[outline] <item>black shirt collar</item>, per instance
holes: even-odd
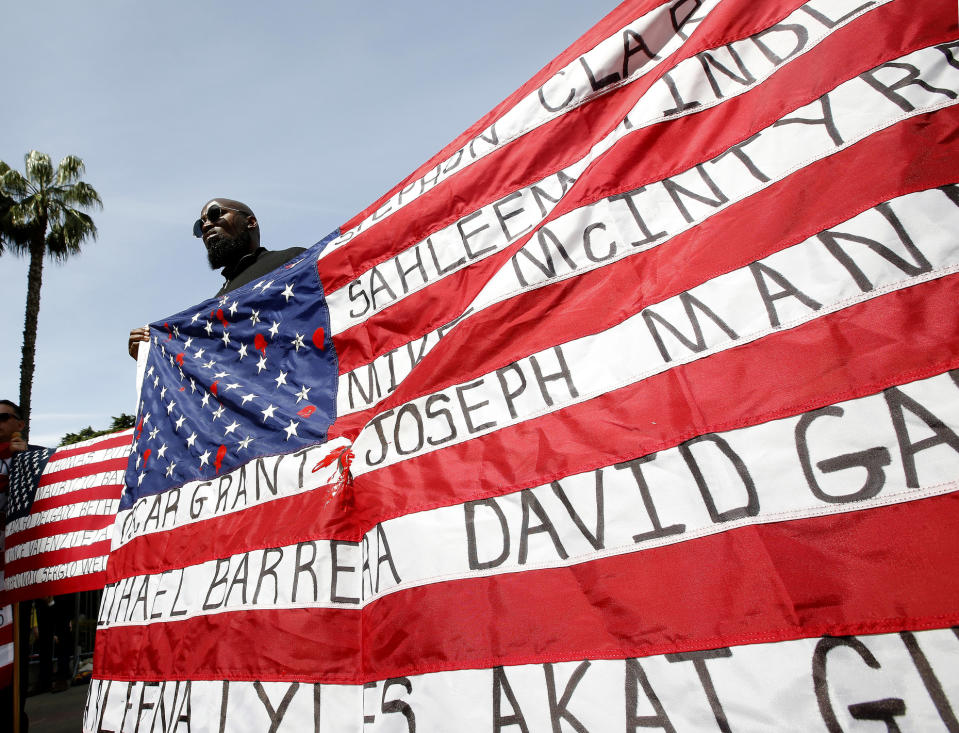
[[[235,263],[222,269],[221,273],[225,280],[229,282],[251,265],[267,250],[261,246],[254,251],[243,256]]]

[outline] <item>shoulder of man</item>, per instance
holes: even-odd
[[[215,295],[222,295],[248,283],[263,277],[286,263],[305,251],[303,247],[293,247],[282,250],[268,250],[262,247],[258,252],[255,260],[246,267],[231,280],[225,283]]]
[[[306,251],[303,247],[292,247],[282,250],[267,250],[258,258],[257,262],[270,263],[275,263],[275,266],[279,266],[291,260]]]

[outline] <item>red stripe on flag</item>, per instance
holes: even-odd
[[[70,491],[65,493],[36,500],[31,507],[31,514],[88,501],[107,499],[119,500],[124,484],[111,484]]]
[[[959,366],[959,320],[954,315],[959,296],[959,274],[887,294],[799,326],[689,363],[570,407],[359,476],[355,495],[357,520],[362,528],[401,514],[502,494],[659,451],[698,435],[761,423],[877,392],[889,386],[930,376]],[[541,451],[543,435],[563,450]],[[904,348],[894,334],[909,334],[910,349]],[[623,428],[643,424],[642,431]]]
[[[332,537],[353,536],[358,534],[343,503],[343,495],[329,499],[329,486],[305,493],[276,500],[235,513],[190,524],[164,532],[141,535],[112,552],[109,568],[109,583],[131,575],[151,574],[266,547],[284,547],[303,541]],[[121,521],[120,532],[125,527]]]
[[[50,457],[48,465],[60,460],[97,451],[132,445],[132,432],[111,437],[104,437],[103,439],[89,445],[75,448],[67,448],[59,449]]]
[[[8,590],[6,597],[10,603],[39,598],[50,595],[58,595],[93,590],[99,590],[104,588],[106,572],[102,570],[96,572],[50,581],[38,583],[21,588]]]
[[[959,622],[959,579],[953,571],[959,540],[954,529],[959,518],[959,494],[950,495],[847,514],[748,527],[642,553],[609,558],[567,568],[508,574],[465,582],[434,585],[389,596],[371,605],[364,616],[364,669],[372,680],[449,669],[554,661],[650,655],[810,637],[938,628]]]
[[[98,678],[146,681],[172,679],[288,680],[339,682],[356,681],[359,658],[360,612],[317,608],[223,613],[173,622],[98,630],[94,655],[94,675]]]
[[[90,514],[62,520],[48,522],[13,533],[6,536],[6,545],[8,549],[16,545],[36,539],[69,532],[100,529],[111,525],[115,519],[115,514],[98,515]]]
[[[230,612],[176,622],[98,630],[95,673],[98,678],[147,680],[176,679],[239,679],[353,683],[446,670],[598,658],[623,658],[810,637],[938,628],[959,622],[959,578],[951,571],[959,544],[953,528],[959,517],[959,494],[949,495],[853,513],[740,528],[683,543],[561,568],[538,570],[434,584],[387,595],[361,611],[309,609]],[[246,639],[261,640],[255,654]],[[358,647],[361,631],[365,651],[360,661]]]
[[[55,550],[18,559],[7,563],[4,572],[8,578],[20,573],[32,571],[45,567],[50,567],[75,561],[99,557],[109,555],[111,542],[109,538],[91,544]]]
[[[78,478],[114,471],[125,471],[128,463],[128,457],[122,457],[91,463],[83,464],[58,471],[44,472],[37,486],[41,487]]]

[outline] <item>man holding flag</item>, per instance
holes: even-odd
[[[193,226],[193,235],[202,240],[207,250],[207,257],[211,269],[221,269],[225,281],[216,295],[231,291],[279,267],[306,250],[301,247],[294,247],[279,251],[272,251],[260,246],[260,230],[257,218],[246,204],[232,199],[218,197],[207,202]],[[131,330],[128,345],[130,356],[136,359],[138,343],[149,341],[149,327],[140,327]]]

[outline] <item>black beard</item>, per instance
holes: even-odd
[[[214,240],[207,248],[208,261],[211,269],[220,269],[236,263],[241,257],[251,251],[251,237],[248,230],[243,230],[239,235],[233,238],[221,237]]]

